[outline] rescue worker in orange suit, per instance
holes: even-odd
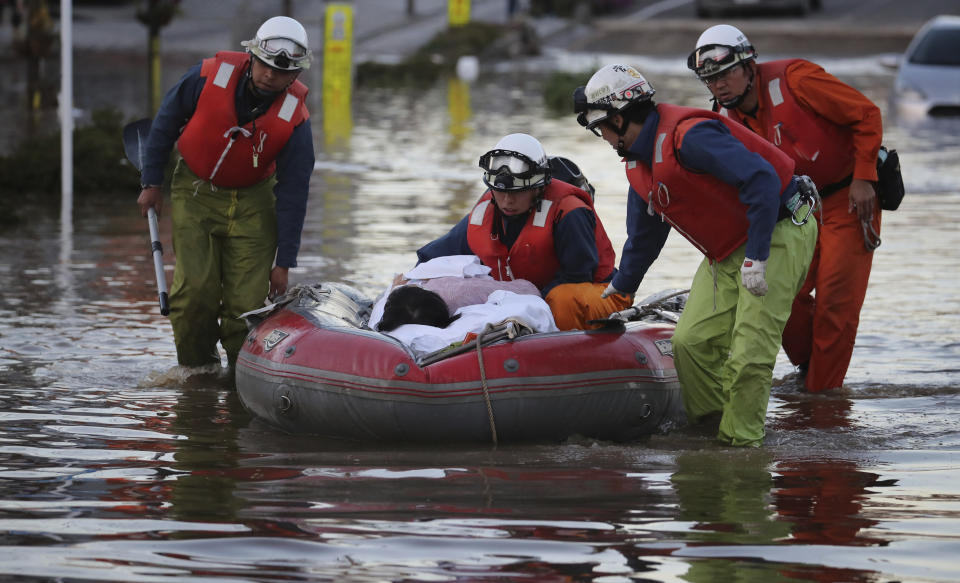
[[[805,277],[815,247],[817,226],[809,218],[817,196],[810,179],[794,175],[794,161],[742,126],[708,110],[653,103],[654,89],[634,67],[617,64],[604,66],[573,94],[579,124],[603,138],[624,161],[629,188],[627,199],[627,236],[617,274],[603,294],[633,293],[661,251],[673,227],[705,255],[694,277],[689,297],[672,338],[675,365],[688,419],[696,424],[719,418],[717,440],[736,446],[756,447],[762,445],[773,370],[791,305]]]
[[[176,262],[170,297],[170,316],[179,365],[191,367],[221,366],[217,343],[221,342],[232,370],[248,328],[239,315],[262,306],[265,298],[286,292],[289,269],[296,264],[314,160],[313,138],[305,99],[308,89],[296,79],[310,63],[307,34],[300,22],[280,15],[264,22],[252,40],[243,42],[247,52],[222,51],[191,68],[165,96],[146,139],[138,204],[144,217],[150,207],[161,212],[163,173],[173,146],[177,146],[178,158],[171,182],[173,241]]]
[[[564,158],[548,158],[540,142],[528,134],[517,133],[506,136],[480,158],[484,184],[489,187],[470,212],[445,235],[419,249],[417,253],[419,262],[445,256],[474,254],[491,270],[490,275],[498,280],[526,279],[536,285],[551,309],[558,328],[562,330],[590,328],[589,320],[604,318],[631,305],[633,298],[625,295],[603,298],[599,296],[615,273],[615,252],[600,220],[593,208],[592,189],[575,164]],[[563,180],[581,184],[585,190]]]
[[[877,159],[882,137],[881,110],[865,96],[809,61],[794,59],[757,63],[757,52],[740,30],[724,23],[705,30],[687,64],[708,87],[722,113],[738,121],[777,146],[797,163],[797,172],[812,177],[822,198],[819,238],[807,279],[797,297],[783,336],[784,351],[803,376],[807,391],[816,392],[841,387],[851,359],[875,249],[879,244],[881,213],[874,186],[877,180]]]

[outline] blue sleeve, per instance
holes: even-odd
[[[283,267],[296,267],[296,261],[300,245],[309,191],[309,184],[315,161],[314,148],[310,118],[297,125],[287,142],[278,154],[276,175],[277,181],[274,190],[276,201],[277,229],[278,235],[276,265]]]
[[[554,245],[560,268],[554,279],[540,291],[544,298],[558,284],[592,282],[599,262],[599,256],[595,238],[596,218],[594,213],[590,208],[582,207],[566,212],[554,228]]]
[[[627,238],[622,251],[618,272],[610,283],[618,290],[625,293],[634,293],[639,287],[645,274],[657,257],[665,244],[670,231],[670,225],[658,215],[649,215],[647,204],[631,186],[628,193],[627,214],[626,222]]]
[[[145,184],[160,185],[164,180],[164,172],[174,145],[178,139],[182,129],[195,112],[197,103],[206,79],[200,76],[202,66],[198,63],[189,69],[186,73],[166,94],[154,119],[144,147],[141,176],[141,182]]]
[[[468,214],[461,219],[448,233],[437,239],[425,245],[417,250],[418,264],[439,257],[458,255],[472,255],[473,253],[468,244],[467,239]]]
[[[747,149],[741,141],[734,137],[721,121],[711,120],[697,123],[685,134],[679,153],[683,165],[688,168],[708,173],[722,181],[738,188],[740,200],[748,206],[747,213],[749,224],[745,251],[746,257],[763,261],[769,257],[771,236],[777,220],[781,197],[780,179],[772,165],[760,155]]]

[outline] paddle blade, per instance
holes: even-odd
[[[138,171],[142,170],[143,148],[145,147],[146,139],[151,127],[152,121],[149,117],[129,123],[124,127],[122,136],[125,155]]]

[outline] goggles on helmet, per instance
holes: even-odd
[[[706,45],[697,49],[690,54],[687,61],[688,68],[694,71],[701,78],[709,77],[722,71],[739,62],[738,53],[731,47],[724,45]]]
[[[598,137],[602,135],[597,126],[613,113],[619,111],[618,108],[611,103],[592,103],[588,102],[585,92],[585,87],[581,86],[576,89],[574,93],[574,112],[577,113],[577,120],[580,125],[585,128],[592,131]]]
[[[752,56],[749,46],[746,50],[725,45],[705,45],[692,52],[687,59],[687,68],[696,73],[701,81],[706,81]]]
[[[544,168],[527,156],[519,152],[507,150],[492,150],[480,157],[479,166],[484,170],[483,181],[491,189],[503,191],[517,191],[545,185],[550,173],[548,168]]]
[[[585,93],[585,87],[578,87],[574,93],[574,111],[578,114],[577,121],[583,127],[591,131],[598,137],[603,137],[598,126],[612,115],[622,111],[632,103],[640,103],[649,101],[655,92],[647,85],[648,91],[644,89],[644,81],[622,91],[617,95],[611,94],[595,102],[589,102]],[[619,105],[614,102],[619,101]]]
[[[309,53],[306,48],[289,38],[277,37],[264,39],[255,39],[249,42],[250,51],[267,64],[276,68],[287,70],[293,68],[307,68],[309,64]]]

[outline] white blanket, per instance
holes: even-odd
[[[408,280],[423,280],[441,277],[465,277],[489,276],[490,268],[482,264],[476,255],[459,255],[453,256],[438,257],[418,265],[404,274]]]
[[[558,331],[548,304],[539,296],[518,294],[503,290],[499,290],[491,293],[486,303],[464,306],[456,311],[461,317],[445,328],[414,324],[406,324],[386,333],[407,345],[418,358],[425,355],[462,341],[470,333],[479,334],[488,323],[497,323],[509,318],[516,319],[537,332]]]

